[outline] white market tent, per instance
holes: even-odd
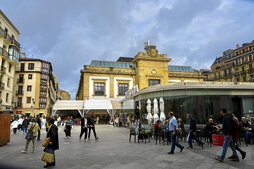
[[[53,111],[52,115],[54,115],[61,111],[72,110],[77,110],[83,118],[83,115],[87,113],[91,110],[107,110],[107,111],[111,116],[115,114],[116,110],[121,109],[120,102],[121,99],[111,98],[90,98],[92,99],[82,100],[57,100],[53,107]]]

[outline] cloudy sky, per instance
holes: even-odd
[[[52,61],[54,73],[56,73],[62,89],[69,91],[74,99],[76,94],[81,70],[85,64],[90,64],[91,60],[116,60],[119,56],[128,57],[133,57],[138,52],[143,50],[143,42],[149,39],[154,44],[155,44],[161,53],[167,53],[172,60],[171,64],[178,65],[188,65],[194,68],[209,68],[215,57],[220,56],[225,49],[234,48],[236,44],[240,44],[254,40],[254,0],[72,0],[1,0],[1,9],[21,32],[20,39],[23,51],[30,57]]]

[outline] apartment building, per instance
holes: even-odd
[[[14,78],[15,72],[15,68],[18,63],[19,59],[20,52],[19,35],[20,34],[18,30],[2,11],[0,9],[0,112],[9,111],[7,112],[12,112],[13,108],[13,93],[14,95],[13,87],[15,83]]]
[[[236,49],[229,49],[224,52],[223,51],[223,56],[217,57],[211,67],[212,71],[208,75],[208,80],[211,81],[221,81],[242,82],[254,82],[254,39],[252,42],[241,44],[243,45],[236,45]]]
[[[15,106],[14,112],[18,114],[30,115],[33,116],[40,115],[51,116],[52,108],[57,99],[58,84],[53,74],[53,70],[52,66],[50,62],[39,59],[29,58],[20,58],[19,63],[16,69],[16,74],[15,76],[16,84],[15,86],[16,94],[14,98]]]

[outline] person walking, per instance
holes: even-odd
[[[235,130],[233,132],[232,137],[234,145],[236,150],[239,151],[242,157],[242,159],[245,159],[246,155],[246,152],[241,149],[240,148],[238,145],[237,140],[239,139],[241,131],[241,127],[238,119],[235,115],[236,114],[232,113],[231,117],[233,121],[233,125],[235,126]],[[234,155],[231,156],[227,158],[230,158],[228,159],[234,158]]]
[[[71,136],[72,122],[71,117],[67,117],[69,118],[66,120],[65,128],[64,132],[65,131],[66,138],[70,138]]]
[[[33,147],[32,152],[36,151],[35,150],[35,141],[38,134],[39,126],[35,118],[34,117],[31,121],[31,123],[29,125],[27,130],[29,131],[27,132],[31,132],[31,138],[26,137],[27,140],[26,141],[25,149],[23,151],[22,149],[22,153],[26,153],[27,152],[30,141],[32,141]],[[28,137],[28,134],[27,135]]]
[[[18,119],[16,119],[11,123],[11,127],[12,129],[14,134],[16,134],[18,127],[19,123]]]
[[[223,148],[221,152],[221,155],[214,158],[218,161],[223,162],[224,159],[226,155],[228,147],[229,146],[233,152],[233,157],[229,159],[232,161],[236,161],[239,162],[239,158],[236,151],[233,141],[232,136],[235,129],[234,124],[232,118],[228,113],[227,115],[227,111],[226,109],[222,109],[220,112],[220,114],[223,118],[223,125],[222,130],[224,135],[224,139]]]
[[[88,128],[88,124],[87,113],[86,115],[85,113],[83,118],[81,118],[81,128],[80,139],[79,137],[80,141],[82,136],[85,132],[85,135],[84,140],[87,141],[87,134]]]
[[[24,120],[22,116],[21,116],[18,121],[19,122],[18,129],[18,130],[22,130],[22,126],[23,120]]]
[[[43,167],[46,168],[47,168],[51,166],[55,166],[56,165],[55,150],[58,150],[59,148],[58,130],[58,127],[54,124],[54,120],[53,118],[49,118],[48,120],[49,128],[47,132],[47,136],[45,137],[50,138],[48,146],[44,149],[44,152],[49,152],[53,154],[54,155],[53,159],[54,157],[54,162],[50,163],[45,163],[47,164]]]
[[[27,129],[30,122],[29,118],[28,117],[24,117],[26,118],[24,119],[22,125],[22,129],[23,133],[27,133]]]
[[[88,139],[90,139],[91,130],[93,130],[94,136],[97,141],[99,138],[96,134],[95,127],[95,123],[94,125],[95,121],[94,114],[92,111],[90,118],[89,116],[88,121],[89,130]]]
[[[46,127],[46,117],[43,115],[41,119],[41,129],[43,129],[43,131]]]
[[[177,139],[178,125],[176,118],[175,119],[174,114],[173,112],[169,112],[168,114],[169,118],[169,129],[171,137],[171,148],[169,152],[167,153],[170,154],[174,154],[175,146],[177,146],[180,150],[180,152],[182,152],[184,148],[184,146],[178,143]]]
[[[187,147],[192,149],[193,148],[192,141],[193,139],[203,148],[204,143],[196,137],[196,132],[197,128],[196,126],[196,122],[195,118],[191,117],[193,116],[189,114],[187,114],[187,116],[189,119],[190,120],[189,131],[188,143],[189,147]]]
[[[39,126],[38,134],[37,139],[37,141],[41,141],[40,140],[41,131],[40,133],[41,127],[41,120],[39,115],[38,114],[36,120]]]

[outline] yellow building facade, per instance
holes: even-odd
[[[52,108],[57,99],[57,90],[58,88],[55,77],[52,73],[53,71],[51,63],[43,60],[30,58],[21,58],[17,67],[16,70],[15,80],[16,84],[14,88],[16,92],[14,99],[15,107],[14,112],[18,114],[24,114],[22,115],[33,116],[40,115],[51,116]]]
[[[0,9],[0,111],[8,111],[12,112],[13,108],[13,95],[15,94],[13,90],[13,87],[15,83],[14,77],[15,73],[15,68],[18,63],[20,52],[20,45],[18,41],[19,37],[19,33],[20,34],[18,30],[7,17]]]
[[[206,78],[210,81],[221,81],[242,82],[253,82],[254,80],[254,41],[251,42],[242,44],[241,46],[237,45],[235,49],[228,49],[227,51],[223,52],[223,56],[219,57],[217,57],[211,67],[212,71],[208,74],[208,78]]]
[[[62,100],[70,100],[70,93],[64,90],[59,89],[61,90],[58,91],[59,95],[59,99]]]
[[[124,98],[126,92],[134,87],[134,86],[140,90],[153,85],[173,83],[190,81],[197,82],[204,80],[204,76],[202,76],[200,72],[194,70],[188,66],[177,66],[167,65],[172,60],[166,56],[168,54],[160,54],[154,45],[150,45],[147,41],[145,44],[145,52],[138,52],[136,56],[132,58],[121,57],[116,61],[105,61],[93,60],[90,65],[84,65],[84,69],[81,70],[81,73],[78,91],[76,95],[76,100],[84,100],[90,98]]]

